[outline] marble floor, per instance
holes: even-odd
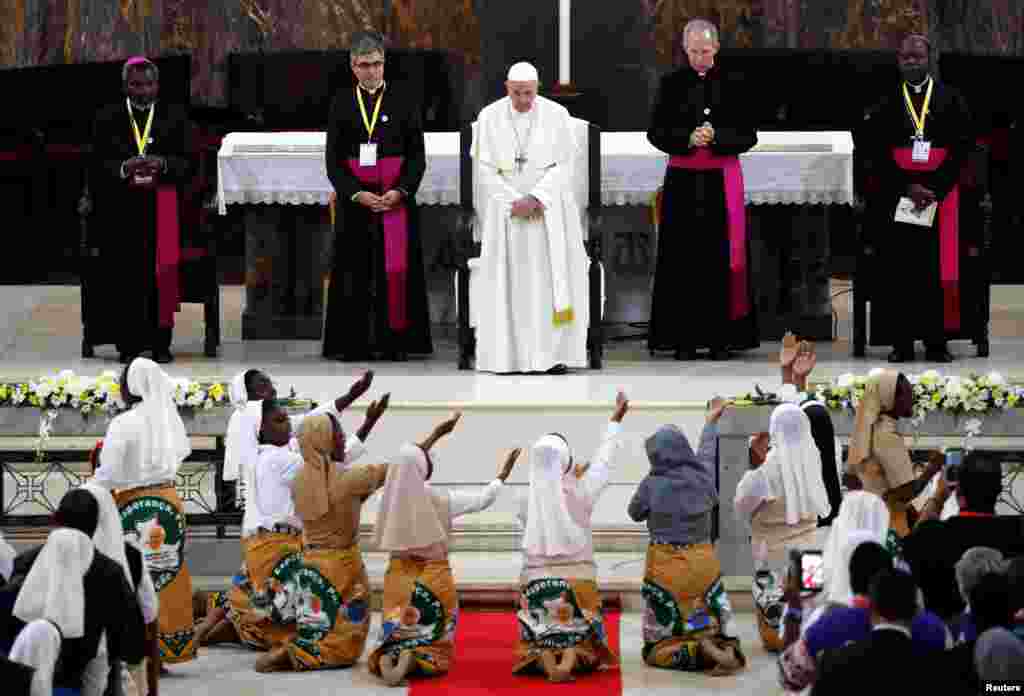
[[[172,668],[172,674],[161,680],[160,689],[162,696],[221,696],[229,692],[232,696],[272,696],[299,694],[306,696],[331,696],[341,693],[364,696],[397,696],[408,692],[406,687],[388,688],[369,673],[365,657],[352,669],[316,673],[260,675],[252,670],[258,654],[239,647],[216,647],[203,650],[199,660]],[[748,661],[748,670],[729,677],[716,677],[648,668],[643,664],[640,652],[642,641],[641,614],[625,613],[620,622],[621,662],[623,693],[629,696],[677,696],[682,693],[698,696],[727,694],[744,695],[783,694],[777,683],[776,658],[761,648],[752,614],[738,614],[740,636]],[[379,614],[375,614],[366,653],[372,650],[372,639],[379,627]],[[566,685],[566,692],[571,694],[572,686]],[[524,678],[524,688],[531,682]]]
[[[564,377],[528,376],[498,376],[457,371],[455,341],[438,330],[434,357],[402,363],[375,363],[371,366],[383,378],[402,376],[401,394],[392,401],[515,404],[537,403],[538,388],[548,388],[545,401],[552,403],[605,402],[613,398],[615,387],[628,383],[634,400],[663,403],[702,403],[715,394],[746,393],[757,383],[765,387],[778,384],[778,342],[768,343],[725,364],[706,360],[680,364],[664,354],[651,359],[642,341],[611,342],[607,347],[605,368],[601,372],[581,370]],[[304,396],[318,400],[333,398],[347,381],[371,365],[323,361],[316,341],[241,341],[242,287],[222,287],[223,346],[216,359],[203,357],[202,306],[185,304],[177,317],[173,349],[177,359],[170,369],[175,375],[227,379],[246,367],[259,366],[269,371],[285,388],[292,386]],[[120,367],[113,346],[98,346],[96,359],[81,359],[80,290],[73,286],[0,286],[0,378],[28,377],[67,368],[86,375]],[[1013,378],[1024,379],[1024,286],[995,286],[992,298],[992,351],[989,359],[977,359],[969,342],[950,345],[959,360],[944,371],[975,372],[998,370]],[[818,345],[819,359],[815,379],[827,379],[846,372],[865,372],[884,361],[888,349],[873,348],[866,359],[851,359],[849,310],[843,282],[835,281],[837,341]],[[923,362],[906,366],[916,372],[933,367]]]

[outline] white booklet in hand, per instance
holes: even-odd
[[[933,225],[937,208],[937,201],[920,210],[917,210],[913,201],[908,197],[901,197],[896,208],[894,219],[897,222],[929,227]]]

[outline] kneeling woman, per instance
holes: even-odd
[[[615,410],[601,444],[589,465],[575,465],[565,437],[557,434],[546,435],[535,443],[531,452],[529,494],[521,503],[520,522],[524,530],[522,546],[524,562],[520,580],[519,638],[514,673],[542,670],[552,682],[571,681],[573,675],[616,666],[619,659],[608,648],[594,563],[591,518],[593,509],[609,481],[612,461],[620,444],[621,421],[628,409],[626,395],[618,393]]]
[[[756,606],[758,627],[765,650],[778,653],[783,647],[781,628],[784,608],[784,580],[790,552],[794,550],[822,549],[829,533],[829,527],[818,528],[818,519],[829,514],[830,506],[824,485],[820,453],[812,437],[809,418],[799,406],[784,403],[773,411],[770,422],[771,448],[764,463],[744,475],[737,486],[734,501],[736,512],[751,527],[755,572],[752,592]]]
[[[642,593],[646,606],[643,622],[643,659],[650,666],[689,671],[711,670],[714,675],[729,674],[742,668],[746,663],[736,631],[731,605],[722,582],[721,567],[711,540],[710,514],[717,500],[714,464],[718,437],[717,424],[725,407],[724,401],[713,405],[701,437],[699,451],[696,456],[681,429],[671,425],[662,427],[644,443],[652,467],[650,473],[641,483],[629,504],[628,513],[635,522],[646,521],[650,534]]]
[[[256,670],[264,672],[290,670],[301,671],[346,667],[355,664],[363,653],[370,626],[370,586],[358,543],[360,513],[365,500],[382,486],[387,478],[388,464],[372,464],[341,470],[331,463],[345,458],[346,436],[337,420],[330,415],[307,416],[302,425],[299,441],[303,462],[292,485],[295,510],[303,526],[303,565],[292,577],[286,588],[289,601],[294,602],[297,627],[296,636],[286,644],[273,649],[257,661]]]
[[[114,492],[125,537],[141,549],[159,598],[159,634],[160,661],[166,665],[189,662],[197,656],[198,645],[195,641],[191,577],[185,564],[187,533],[184,505],[175,488],[178,469],[191,450],[184,424],[173,400],[174,384],[156,363],[144,358],[135,358],[122,375],[121,396],[131,409],[115,417],[109,425],[99,456],[100,465],[92,482]]]
[[[369,670],[393,686],[401,684],[406,677],[416,675],[433,676],[448,672],[454,651],[454,641],[458,615],[458,598],[448,558],[447,545],[453,522],[458,517],[487,509],[493,504],[519,453],[517,449],[509,455],[494,481],[478,494],[433,489],[428,482],[435,470],[434,457],[429,450],[434,441],[430,439],[420,445],[405,445],[390,468],[383,492],[375,532],[378,549],[390,551],[390,560],[384,582],[383,611],[381,641],[369,657]]]

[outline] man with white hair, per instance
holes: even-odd
[[[586,278],[587,258],[583,243],[580,211],[571,189],[573,161],[579,147],[567,109],[537,94],[540,76],[530,63],[517,63],[509,69],[506,96],[480,110],[471,153],[478,167],[474,198],[482,244],[479,291],[475,296],[478,310],[476,370],[497,373],[544,372],[563,375],[568,369],[586,367],[586,342],[589,312]]]
[[[697,19],[685,25],[683,39],[689,64],[661,79],[647,135],[652,146],[670,155],[666,174],[649,329],[649,350],[673,350],[677,360],[693,360],[698,349],[709,348],[713,360],[728,359],[730,348],[746,348],[758,346],[748,274],[743,182],[738,156],[756,145],[757,136],[750,106],[744,102],[744,86],[722,73],[715,60],[719,47],[718,32],[710,22]],[[685,302],[686,321],[680,319],[680,301]]]

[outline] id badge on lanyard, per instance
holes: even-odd
[[[359,159],[360,166],[369,167],[376,166],[378,158],[377,153],[377,143],[366,143],[360,144]]]
[[[912,162],[924,163],[928,162],[930,154],[931,145],[929,141],[920,138],[913,141],[912,150]]]

